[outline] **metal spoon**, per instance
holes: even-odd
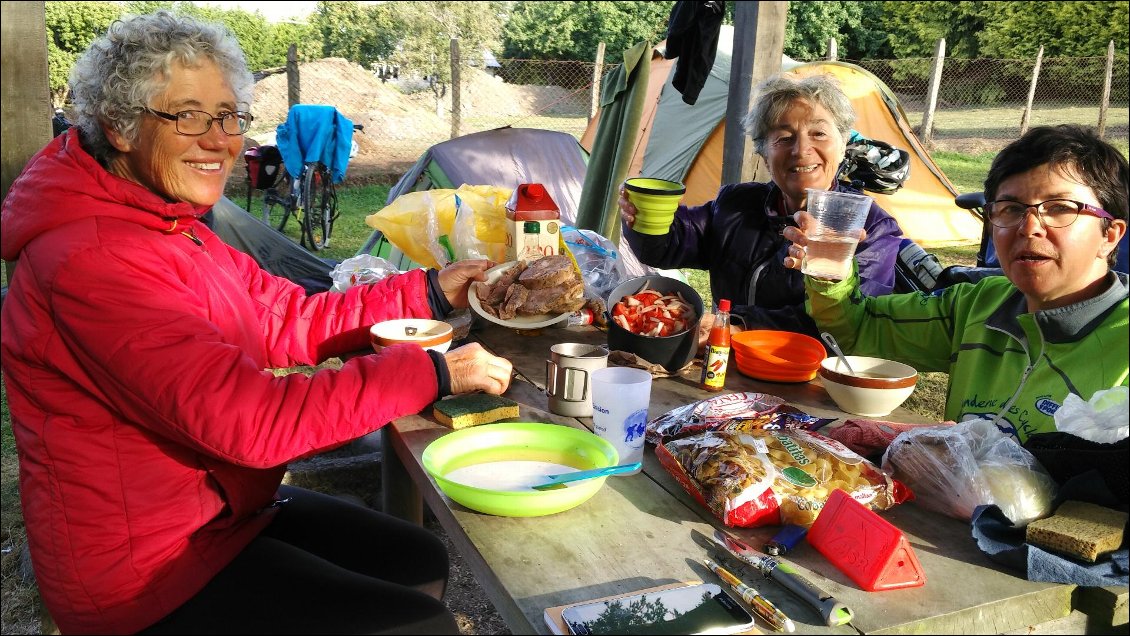
[[[841,350],[834,336],[827,332],[821,332],[821,337],[833,351],[837,355],[839,359],[852,375],[855,375],[856,373]]]

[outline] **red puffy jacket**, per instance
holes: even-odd
[[[206,209],[165,201],[141,186],[110,174],[82,149],[74,127],[33,157],[3,202],[0,256],[16,261],[2,315],[2,365],[19,456],[21,498],[32,559],[43,600],[62,632],[134,632],[158,621],[196,593],[270,522],[269,506],[290,460],[321,452],[368,433],[397,417],[419,411],[437,398],[437,377],[431,358],[416,345],[401,345],[349,360],[341,370],[276,377],[264,368],[316,363],[328,357],[368,347],[368,327],[380,319],[430,316],[424,271],[418,270],[372,285],[307,297],[301,287],[263,272],[250,257],[227,246],[197,219]]]

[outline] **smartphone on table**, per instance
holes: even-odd
[[[743,606],[717,584],[702,583],[570,606],[562,610],[562,617],[572,634],[580,636],[621,634],[662,635],[705,634],[730,634],[745,631],[754,625],[754,618]]]

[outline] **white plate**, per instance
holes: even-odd
[[[509,320],[505,320],[487,313],[481,306],[476,287],[485,283],[474,282],[468,294],[468,300],[470,307],[475,313],[489,321],[499,325],[519,329],[533,329],[550,326],[568,318],[569,312],[564,312],[558,315],[549,314],[527,315],[521,315]],[[511,261],[494,267],[486,271],[486,284],[492,284],[498,280],[504,272],[518,261]]]

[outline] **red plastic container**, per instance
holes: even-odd
[[[910,544],[900,530],[871,510],[853,499],[844,491],[837,489],[829,498],[807,535],[807,541],[853,581],[866,591],[879,591],[921,586],[926,582],[925,574]]]

